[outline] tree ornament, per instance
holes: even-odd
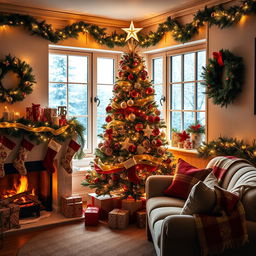
[[[108,156],[112,156],[113,152],[111,148],[107,147],[105,150],[105,154]]]
[[[165,138],[166,136],[166,134],[163,130],[160,135],[161,138]]]
[[[105,121],[109,123],[109,122],[113,121],[112,120],[111,116],[107,116],[105,120]]]
[[[118,74],[118,75],[120,78],[124,76],[124,72],[120,71]]]
[[[100,176],[101,180],[104,180],[102,181],[106,180],[107,176],[104,174],[103,174]]]
[[[118,162],[120,162],[120,163],[124,161],[124,157],[123,156],[119,156],[118,158]]]
[[[134,86],[135,89],[140,89],[141,88],[141,84],[139,83],[135,83]]]
[[[98,183],[100,180],[97,176],[94,180],[94,183]]]
[[[90,174],[86,174],[85,177],[88,181],[89,180],[91,179],[91,175]]]
[[[154,136],[158,136],[160,134],[160,130],[157,128],[155,128],[152,132],[153,137]]]
[[[134,101],[131,99],[127,101],[127,105],[129,106],[133,106],[134,105]]]
[[[206,93],[208,97],[213,99],[213,103],[222,107],[226,107],[233,102],[242,89],[244,68],[243,62],[241,57],[236,56],[228,50],[222,50],[213,53],[213,58],[209,59],[209,63],[204,69],[202,76],[205,81],[203,83],[206,87]],[[223,76],[228,79],[223,80]]]
[[[126,109],[127,107],[127,103],[125,102],[121,102],[120,106],[121,106],[122,109]]]
[[[130,93],[131,97],[135,98],[138,97],[139,93],[135,90],[132,90]]]
[[[138,145],[140,146],[137,146],[137,150],[138,154],[142,154],[146,152],[146,150],[142,145]]]
[[[33,91],[32,87],[35,82],[35,78],[33,74],[32,73],[32,68],[25,62],[10,55],[7,55],[4,60],[0,60],[0,71],[1,69],[0,76],[0,102],[7,102],[12,104],[18,101],[22,101],[25,97],[25,96],[29,94]],[[19,79],[19,84],[11,89],[7,89],[3,86],[2,81],[6,74],[11,71],[17,75]]]
[[[152,130],[148,124],[144,130],[143,128],[144,136],[149,138],[150,138],[150,137],[152,134],[153,128]]]
[[[129,146],[129,152],[130,152],[134,153],[136,150],[136,146],[132,144],[132,145]]]
[[[120,176],[121,179],[126,179],[126,177],[127,177],[125,173],[121,173]]]
[[[128,141],[130,141],[129,138],[127,138],[122,142],[119,143],[122,145],[121,150],[128,150],[129,146],[134,145]]]
[[[114,183],[112,179],[111,178],[108,182],[109,185],[112,186],[114,185]]]
[[[141,131],[143,128],[144,127],[142,123],[137,123],[135,126],[135,130],[137,131]]]
[[[132,113],[130,115],[129,113],[128,119],[132,122],[136,119],[136,115]]]
[[[120,120],[123,120],[124,118],[123,114],[119,114],[117,118]]]
[[[159,116],[155,116],[154,119],[155,124],[156,123],[160,122],[160,117]]]
[[[160,116],[161,112],[161,110],[160,112],[157,108],[155,111],[155,114],[158,116]]]
[[[152,87],[148,87],[145,92],[146,94],[150,95],[154,93],[154,89]]]
[[[109,104],[106,108],[106,112],[109,113],[112,109],[112,108]]]
[[[131,72],[128,76],[128,80],[132,81],[133,79],[134,81],[134,76]]]
[[[156,146],[158,147],[162,146],[162,141],[159,139],[157,139],[156,142]]]
[[[147,120],[151,123],[153,123],[155,119],[154,120],[154,116],[150,115],[148,117],[147,115]]]

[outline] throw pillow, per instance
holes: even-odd
[[[178,161],[177,170],[173,178],[173,180],[171,184],[168,188],[164,190],[164,194],[168,196],[178,197],[179,198],[184,199],[186,200],[190,192],[192,187],[199,181],[201,180],[201,181],[205,179],[207,175],[211,172],[211,169],[198,169],[195,167],[186,162],[180,158]]]
[[[200,181],[195,185],[194,185],[188,197],[180,214],[183,215],[204,214],[210,213],[213,209],[215,204],[216,198],[216,196],[214,190],[208,187],[204,182]]]
[[[214,186],[218,186],[218,181],[216,177],[213,172],[210,172],[208,176],[205,178],[203,182],[209,187],[209,188],[214,189]]]

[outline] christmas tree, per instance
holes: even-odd
[[[120,67],[117,80],[113,90],[113,96],[109,104],[106,108],[106,123],[103,127],[104,134],[101,134],[102,141],[95,151],[95,158],[92,167],[92,171],[88,172],[82,185],[94,188],[97,195],[108,194],[112,192],[116,192],[124,198],[131,196],[135,199],[139,199],[145,191],[145,182],[148,176],[156,174],[169,174],[173,173],[174,163],[171,153],[167,151],[166,133],[164,132],[165,124],[160,118],[160,112],[154,99],[154,89],[151,82],[149,81],[143,58],[133,51],[123,55],[120,63]]]

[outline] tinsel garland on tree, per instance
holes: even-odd
[[[210,8],[206,7],[202,10],[197,11],[194,16],[193,21],[184,25],[180,24],[177,19],[173,19],[169,16],[166,21],[160,24],[155,32],[150,31],[147,35],[139,34],[140,43],[138,44],[142,47],[147,47],[155,45],[162,39],[166,32],[171,32],[174,39],[175,40],[183,43],[189,41],[193,36],[199,32],[199,28],[203,26],[207,22],[210,26],[215,25],[222,29],[230,26],[239,22],[243,15],[251,15],[256,14],[256,2],[252,0],[247,0],[238,5],[225,8],[221,4]],[[109,35],[106,31],[106,28],[102,28],[96,25],[87,23],[80,21],[67,26],[62,29],[54,30],[50,24],[48,24],[44,21],[39,21],[30,15],[10,14],[0,14],[0,25],[18,26],[22,26],[29,31],[30,31],[32,35],[36,35],[55,43],[70,38],[77,38],[80,33],[88,33],[100,44],[106,45],[110,48],[117,46],[123,46],[127,43],[125,41],[126,35],[125,33],[119,34],[116,31]]]
[[[52,130],[57,130],[61,128],[60,126],[56,125],[52,125],[47,122],[39,122],[41,121],[36,122],[21,118],[15,121],[6,123],[2,117],[0,120],[0,125],[5,123],[6,128],[0,127],[0,135],[6,135],[21,138],[25,136],[30,140],[38,144],[49,141],[50,139],[54,139],[58,142],[63,142],[69,139],[77,137],[78,141],[81,145],[80,149],[76,155],[77,159],[83,157],[83,150],[85,143],[84,136],[84,132],[85,128],[81,123],[74,118],[69,119],[67,122],[68,127],[63,132],[58,135],[54,135],[51,131],[45,131],[39,132],[33,131],[33,128],[48,127],[54,129]],[[19,124],[21,124],[31,128],[31,131],[19,128],[17,128]],[[8,127],[8,124],[12,124],[17,127]]]
[[[198,151],[199,157],[206,158],[214,156],[234,156],[248,160],[249,162],[255,166],[256,166],[256,143],[254,140],[251,146],[243,142],[243,140],[239,140],[232,138],[224,137],[220,137],[216,140],[214,140],[208,143],[203,143],[203,145],[197,149]]]

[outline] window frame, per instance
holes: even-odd
[[[88,108],[88,122],[87,141],[88,149],[84,150],[85,154],[85,158],[90,158],[94,155],[94,150],[97,146],[97,103],[94,102],[94,97],[97,96],[97,58],[109,58],[114,59],[114,83],[115,85],[116,76],[118,68],[118,63],[121,58],[121,52],[115,52],[111,51],[111,52],[95,50],[90,50],[86,49],[83,51],[82,49],[76,50],[78,49],[71,49],[63,47],[61,49],[53,47],[49,47],[48,55],[53,54],[76,56],[88,56],[87,74],[87,78]],[[48,76],[48,79],[47,96],[48,94],[47,103],[49,107],[49,87],[50,81]],[[63,83],[68,85],[68,70],[67,73],[67,82]],[[49,60],[48,62],[48,71],[49,69]],[[68,93],[67,95],[67,104],[68,102]],[[68,69],[68,61],[67,63],[67,71]],[[82,159],[78,161],[84,161]]]
[[[168,141],[171,141],[171,122],[170,124],[171,119],[170,115],[171,109],[171,82],[170,78],[171,74],[171,68],[170,57],[172,56],[190,53],[195,52],[206,51],[206,65],[207,63],[207,59],[208,53],[207,46],[206,42],[199,42],[201,43],[196,43],[188,45],[179,45],[173,46],[173,49],[161,51],[157,53],[152,54],[152,53],[147,54],[147,61],[149,69],[149,73],[152,80],[153,78],[153,59],[161,57],[163,58],[163,66],[164,64],[163,71],[163,92],[165,92],[166,101],[164,103],[164,112],[163,116],[166,123],[166,134]],[[208,138],[208,101],[206,95],[205,97],[205,142]],[[187,81],[184,83],[198,83],[197,79],[192,81]],[[203,112],[196,110],[190,110],[193,112]],[[180,110],[180,112],[182,111],[184,110]],[[196,73],[196,68],[195,71]]]

